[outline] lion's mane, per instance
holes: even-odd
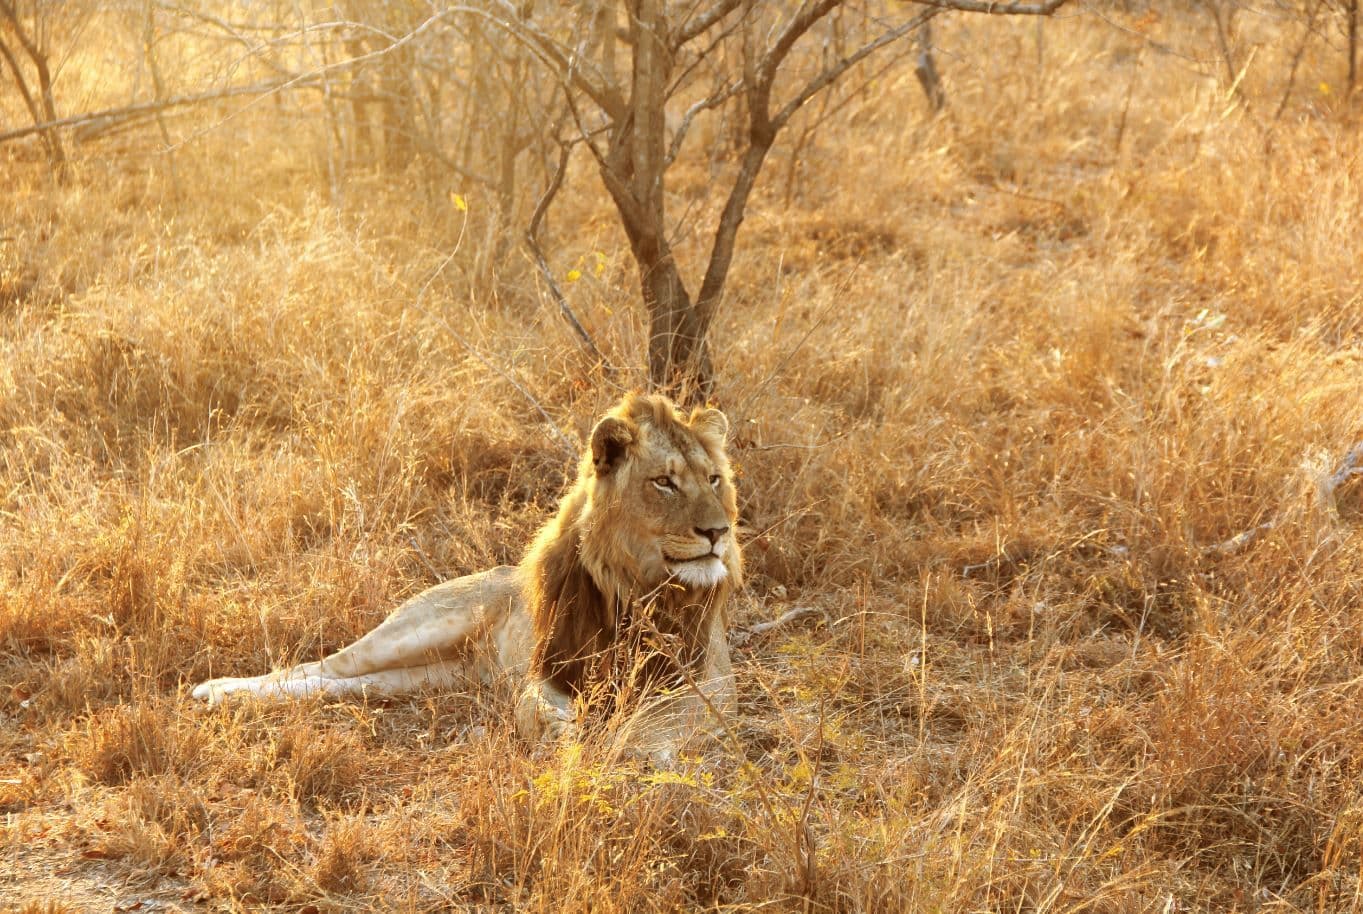
[[[704,662],[710,631],[717,617],[723,625],[729,594],[741,581],[741,556],[735,539],[723,558],[728,573],[719,582],[703,587],[684,586],[674,580],[640,581],[633,556],[650,547],[630,522],[634,487],[624,486],[605,493],[600,482],[601,447],[595,445],[581,460],[575,484],[563,498],[557,515],[543,527],[524,558],[526,597],[535,639],[530,671],[576,697],[603,688],[616,700],[624,689],[680,684]],[[730,470],[724,452],[724,426],[706,420],[715,410],[696,410],[686,419],[663,397],[635,395],[607,415],[662,432],[668,440],[700,443],[728,478]],[[629,447],[648,448],[656,436],[638,435]],[[731,485],[725,507],[731,523],[737,519]]]

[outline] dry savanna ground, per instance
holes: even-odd
[[[584,356],[518,248],[497,262],[482,201],[356,170],[337,186],[315,134],[277,124],[262,104],[222,125],[202,111],[172,156],[149,131],[74,151],[70,179],[54,182],[36,145],[0,146],[0,904],[18,911],[721,910],[1007,912],[1344,911],[1363,908],[1363,536],[1359,477],[1332,478],[1363,433],[1363,128],[1342,87],[1344,61],[1322,42],[1291,63],[1300,24],[1262,9],[1242,22],[1239,82],[1230,84],[1203,11],[1089,3],[1046,23],[944,18],[936,30],[950,106],[932,119],[907,64],[883,73],[810,136],[797,161],[779,145],[755,196],[713,342],[742,493],[749,581],[733,615],[739,628],[806,606],[815,614],[735,646],[741,702],[723,747],[662,772],[585,745],[529,749],[512,737],[509,686],[420,695],[409,700],[196,707],[186,693],[197,680],[315,657],[364,633],[400,599],[441,579],[515,560],[564,487],[571,461],[532,399],[572,443],[637,375],[646,342],[628,250],[591,170],[573,172],[552,217],[549,251],[575,309],[620,372],[607,377]],[[708,218],[711,160],[696,158],[672,174],[673,211]],[[118,72],[92,51],[68,61],[58,86],[72,99]],[[694,266],[706,239],[683,230],[678,256]],[[24,114],[7,86],[5,117]]]

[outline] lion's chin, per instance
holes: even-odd
[[[718,557],[708,556],[699,559],[669,564],[669,569],[678,581],[687,586],[695,588],[715,586],[726,578],[729,570]]]

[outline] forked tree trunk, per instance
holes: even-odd
[[[651,385],[683,399],[705,400],[713,393],[714,375],[706,337],[707,333],[698,309],[685,288],[670,255],[666,261],[646,270],[641,266],[641,277],[645,302],[649,317],[649,372]]]
[[[666,0],[625,0],[632,68],[627,87],[612,83],[614,68],[607,57],[605,70],[577,69],[578,50],[566,48],[548,36],[523,26],[514,30],[558,66],[573,88],[595,102],[607,116],[608,148],[603,150],[585,130],[583,135],[597,159],[602,180],[616,207],[638,269],[641,292],[649,322],[649,383],[684,400],[707,399],[714,388],[714,370],[706,339],[720,303],[749,196],[777,135],[804,104],[869,55],[926,25],[943,8],[1023,15],[1049,15],[1067,0],[992,2],[985,0],[933,0],[929,9],[893,27],[818,72],[773,110],[773,88],[790,51],[812,27],[842,6],[844,0],[803,0],[782,26],[769,32],[767,45],[745,32],[741,47],[742,79],[719,87],[712,96],[694,103],[669,143],[663,115],[678,89],[671,81],[679,50],[744,6],[746,0],[722,0],[699,14],[693,5],[672,28],[668,25]],[[739,140],[742,158],[714,234],[706,271],[694,300],[683,281],[668,242],[664,182],[670,154],[675,156],[693,114],[736,97],[746,113],[746,132]],[[935,107],[945,102],[933,67],[926,90]],[[931,37],[925,34],[919,51],[931,63]],[[747,13],[731,26],[739,29]]]
[[[708,323],[687,290],[665,236],[662,210],[640,206],[626,188],[627,148],[623,146],[602,168],[603,179],[615,203],[637,266],[641,293],[649,323],[648,365],[650,386],[681,399],[705,400],[713,391],[714,376],[706,338]]]
[[[612,133],[610,155],[601,163],[603,180],[617,207],[639,272],[641,293],[649,320],[648,360],[650,385],[684,399],[705,400],[713,390],[713,367],[706,342],[707,323],[683,282],[666,235],[664,176],[668,165],[665,118],[668,85],[673,63],[663,0],[629,0],[630,39],[634,49],[628,112]]]
[[[24,28],[13,5],[7,2],[0,2],[0,16],[9,23],[13,34],[23,51],[32,63],[37,75],[38,91],[36,97],[29,87],[16,57],[0,39],[0,55],[11,70],[15,82],[36,125],[53,122],[58,119],[47,52]],[[40,131],[54,170],[59,179],[66,176],[66,156],[61,140],[55,129],[49,128]]]

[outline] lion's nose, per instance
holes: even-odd
[[[718,528],[695,528],[696,533],[707,538],[713,546],[723,536],[731,529],[726,526]]]

